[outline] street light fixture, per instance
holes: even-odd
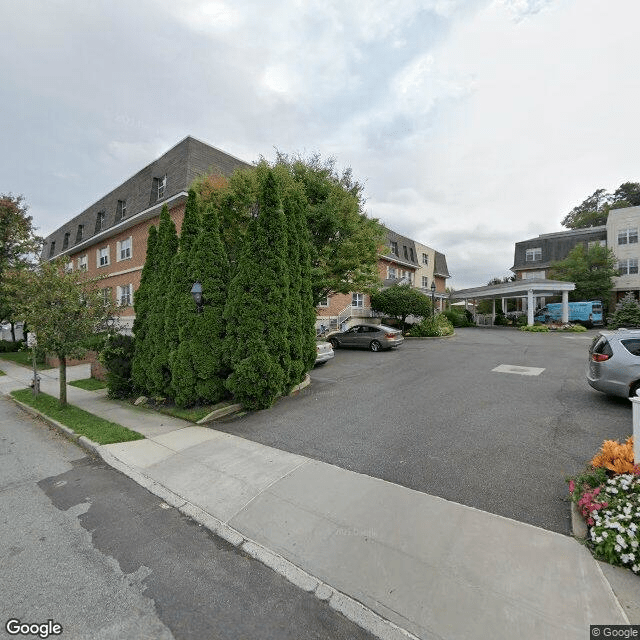
[[[431,313],[432,317],[434,317],[435,309],[435,300],[434,302],[435,297],[436,285],[435,280],[433,280],[430,289],[431,287],[432,308]]]
[[[191,289],[191,293],[193,297],[197,309],[197,313],[201,313],[203,308],[204,302],[202,284],[197,280],[193,285]]]

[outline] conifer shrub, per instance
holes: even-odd
[[[608,318],[608,328],[614,329],[622,327],[627,328],[640,328],[640,305],[634,296],[632,292],[628,292],[616,305],[615,310],[612,315]]]
[[[129,335],[115,334],[106,339],[106,343],[100,354],[100,360],[107,370],[107,392],[109,397],[121,399],[131,397],[135,391],[132,376],[132,363],[134,355],[134,339]]]
[[[285,383],[285,373],[263,344],[256,346],[255,351],[248,357],[237,363],[227,381],[227,386],[233,393],[235,400],[245,408],[251,410],[256,410],[269,408],[280,394]]]

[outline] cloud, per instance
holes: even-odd
[[[446,254],[456,288],[478,285],[508,272],[516,241],[559,229],[564,214],[600,186],[611,190],[625,180],[640,180],[636,151],[640,144],[636,107],[640,99],[640,72],[635,44],[640,5],[623,0],[419,0],[280,0],[276,2],[204,0],[86,3],[64,0],[51,4],[4,0],[0,7],[5,36],[0,41],[2,146],[13,151],[0,159],[0,190],[24,193],[43,232],[51,231],[189,134],[247,160],[274,156],[274,149],[335,156],[339,167],[352,166],[355,177],[364,183],[368,210],[392,228]]]

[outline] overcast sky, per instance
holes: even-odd
[[[0,192],[23,193],[42,236],[52,232],[189,134],[249,162],[274,155],[274,150],[335,157],[338,167],[350,167],[365,187],[367,213],[390,227],[446,254],[452,277],[448,283],[457,289],[485,284],[492,277],[510,275],[515,241],[559,230],[562,217],[598,187],[613,190],[623,181],[640,181],[640,55],[638,51],[639,0],[270,0],[77,0],[2,0],[0,51]]]

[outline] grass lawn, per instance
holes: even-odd
[[[91,391],[103,389],[107,387],[107,383],[93,378],[86,379],[69,382],[68,384],[86,390]]]
[[[70,428],[79,435],[83,435],[95,442],[101,444],[108,444],[143,439],[142,435],[123,426],[106,420],[76,407],[69,405],[63,409],[60,408],[58,399],[41,392],[35,399],[30,388],[11,392],[12,397],[34,408]]]
[[[20,365],[31,367],[33,366],[32,359],[32,355],[30,351],[20,351],[14,352],[0,353],[0,359],[8,360]],[[51,369],[52,367],[42,362],[36,362],[38,370],[44,370]]]
[[[174,417],[182,419],[196,423],[199,420],[203,418],[213,411],[229,404],[228,402],[223,402],[215,405],[211,405],[188,408],[180,408],[175,406],[161,407],[157,407],[157,410],[162,413],[170,415]]]

